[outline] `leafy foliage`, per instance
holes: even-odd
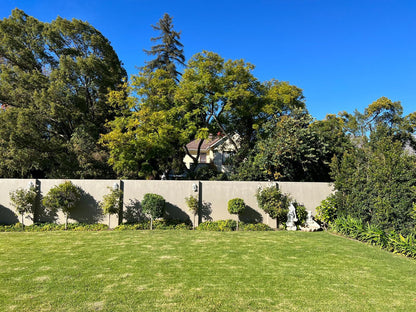
[[[81,231],[97,231],[108,230],[108,225],[99,223],[93,224],[73,223],[69,223],[65,229],[65,225],[58,224],[52,223],[43,223],[39,224],[36,224],[25,226],[25,231],[30,232],[39,232],[60,231],[64,230]],[[19,223],[14,225],[4,226],[0,225],[0,232],[14,232],[23,230]]]
[[[295,201],[292,203],[295,208],[296,214],[298,221],[295,222],[296,226],[304,226],[307,218],[307,214],[306,208],[305,206],[300,204]]]
[[[18,213],[22,216],[22,224],[24,227],[24,214],[32,214],[32,220],[35,221],[36,207],[36,202],[38,199],[38,195],[36,187],[32,185],[27,189],[18,189],[10,193],[10,199],[12,204],[15,208]]]
[[[165,209],[165,200],[162,196],[157,194],[148,193],[146,194],[145,194],[141,204],[143,212],[150,215],[152,220],[150,221],[152,221],[157,218],[161,218],[163,216]],[[151,224],[151,230],[152,228],[152,222]]]
[[[359,219],[350,216],[346,217],[340,217],[334,220],[334,221],[331,225],[332,230],[349,237],[381,247],[395,253],[401,254],[409,257],[416,258],[416,236],[413,234],[403,235],[394,231],[386,232],[380,227],[376,225],[364,224],[361,219]]]
[[[264,210],[271,218],[276,219],[277,224],[282,223],[280,222],[285,222],[288,211],[289,203],[289,198],[284,194],[282,194],[277,185],[256,190],[256,197],[260,208]]]
[[[227,219],[229,220],[208,221],[202,222],[204,223],[199,224],[196,230],[207,231],[219,231],[224,232],[235,231],[237,227],[237,222],[234,220]]]
[[[190,195],[192,196],[186,197],[185,196],[185,201],[189,209],[192,213],[194,217],[193,228],[195,228],[195,218],[198,213],[199,209],[199,201],[197,197]]]
[[[415,227],[415,221],[411,217],[413,204],[416,200],[414,189],[416,182],[416,158],[406,153],[403,149],[401,143],[396,141],[391,136],[380,135],[379,130],[373,133],[369,142],[365,144],[363,148],[344,154],[341,161],[334,160],[333,167],[333,172],[335,179],[335,187],[337,191],[335,197],[338,216],[344,216],[351,215],[364,221],[381,226],[385,230],[393,229],[402,232],[406,232]]]
[[[190,211],[195,215],[198,213],[199,206],[199,202],[197,198],[194,196],[190,196],[185,198],[185,201]]]
[[[316,208],[316,214],[315,218],[326,226],[327,226],[333,222],[337,217],[336,199],[334,195],[330,195],[330,196],[323,200],[320,205]]]
[[[43,199],[43,203],[45,207],[51,210],[55,211],[60,210],[64,213],[66,218],[65,225],[65,229],[67,229],[68,223],[68,218],[70,213],[75,209],[81,198],[82,194],[81,189],[73,184],[69,181],[65,181],[65,182],[61,184],[50,189],[47,194]]]
[[[246,206],[243,199],[239,198],[235,198],[228,201],[228,212],[231,214],[235,214],[239,215],[240,214],[245,210]]]
[[[104,213],[109,215],[114,214],[118,214],[122,211],[123,207],[123,200],[122,202],[123,195],[123,191],[117,187],[118,188],[112,188],[108,187],[109,191],[111,192],[103,196],[103,200],[104,201],[100,202],[100,206]]]
[[[189,223],[182,220],[170,219],[163,219],[159,220],[155,220],[153,223],[153,228],[160,230],[189,230],[193,227]],[[114,230],[122,231],[127,230],[147,230],[151,229],[151,221],[141,221],[143,222],[132,224],[124,224],[117,226]]]
[[[116,54],[108,41],[101,33],[88,23],[74,19],[70,21],[59,17],[50,23],[41,22],[16,8],[9,17],[0,21],[0,103],[0,135],[1,139],[0,155],[3,160],[0,165],[0,175],[7,177],[34,177],[38,178],[69,177],[107,177],[113,173],[106,163],[107,154],[97,143],[100,134],[105,131],[103,126],[106,120],[114,117],[118,112],[107,105],[106,95],[109,89],[114,90],[126,75]]]

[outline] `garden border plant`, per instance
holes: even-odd
[[[150,216],[151,220],[150,226],[150,230],[154,229],[153,228],[153,222],[155,219],[163,217],[165,210],[166,202],[164,198],[160,195],[152,193],[146,193],[141,204],[142,208],[142,211],[146,214]]]
[[[185,201],[189,209],[193,214],[193,229],[195,229],[195,224],[196,224],[195,220],[197,213],[198,215],[199,207],[199,200],[194,196],[190,195],[189,197],[185,197]]]
[[[45,207],[53,211],[61,210],[65,216],[65,231],[68,227],[68,220],[70,212],[73,211],[81,199],[82,193],[81,189],[73,184],[71,181],[66,181],[52,188],[51,188],[47,194],[43,199],[43,203]]]
[[[28,189],[19,188],[9,193],[11,203],[15,208],[17,212],[21,215],[21,224],[23,229],[25,228],[24,219],[24,215],[27,214],[32,215],[32,221],[35,222],[36,207],[36,203],[38,200],[38,194],[36,186],[30,182]]]
[[[239,198],[235,198],[228,201],[228,212],[231,214],[236,214],[237,216],[237,224],[236,229],[238,232],[239,228],[240,214],[243,213],[246,208],[246,205],[243,199]]]
[[[280,191],[278,184],[276,184],[271,186],[263,188],[259,188],[255,194],[259,207],[267,213],[272,219],[276,219],[276,228],[279,229],[279,224],[283,224],[286,222],[287,218],[288,209],[290,200],[288,196]]]

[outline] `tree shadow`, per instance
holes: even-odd
[[[172,204],[168,202],[166,202],[165,218],[167,219],[182,220],[189,223],[191,220],[190,221],[190,216],[184,211],[177,206]]]
[[[10,209],[2,205],[0,205],[0,224],[10,225],[11,224],[15,224],[19,222],[18,216]]]
[[[241,221],[245,223],[261,223],[263,220],[263,218],[261,214],[250,206],[246,205],[246,207],[243,212],[244,213],[241,213],[239,217],[240,221]]]
[[[208,202],[203,201],[200,207],[198,221],[199,219],[198,223],[201,223],[205,221],[212,221],[211,212],[212,214],[212,204]]]
[[[39,205],[37,211],[37,217],[35,218],[36,222],[43,223],[54,223],[57,221],[58,217],[57,211],[53,210],[46,209],[43,205]]]
[[[98,223],[101,219],[103,215],[103,212],[98,203],[90,194],[81,189],[81,198],[79,202],[73,210],[69,214],[69,218],[75,220],[80,223],[86,223],[90,224],[94,223]]]
[[[140,201],[139,201],[135,199],[134,200],[130,199],[128,203],[125,206],[125,211],[123,214],[123,216],[127,223],[131,224],[138,223],[141,221],[146,220],[148,219],[144,213],[143,212],[141,206]]]

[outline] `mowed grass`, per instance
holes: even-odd
[[[190,231],[145,231],[63,232],[40,233],[0,233],[0,311],[416,311],[416,261],[384,251],[374,247],[323,232],[315,233],[285,232],[233,232],[229,233]]]

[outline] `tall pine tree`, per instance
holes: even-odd
[[[151,42],[157,42],[157,44],[151,47],[151,50],[143,50],[148,55],[156,56],[156,58],[150,61],[146,62],[146,66],[142,69],[153,71],[157,69],[162,69],[170,73],[171,77],[178,81],[181,74],[177,69],[177,65],[185,66],[185,58],[183,48],[183,44],[179,41],[181,33],[174,30],[173,28],[172,17],[168,14],[166,12],[156,25],[152,25],[153,29],[160,32],[160,36],[151,38]]]

